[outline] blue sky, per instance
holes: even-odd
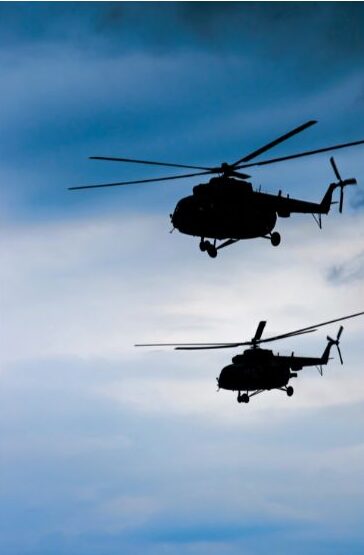
[[[335,158],[344,177],[357,176],[359,187],[347,190],[344,215],[330,214],[320,232],[308,215],[279,221],[282,244],[275,250],[265,241],[240,242],[212,260],[200,254],[194,239],[171,233],[168,214],[197,181],[192,180],[90,192],[68,192],[67,186],[163,175],[163,171],[88,160],[88,155],[115,155],[192,164],[213,164],[234,160],[309,119],[319,119],[319,124],[274,150],[276,155],[364,138],[363,7],[360,3],[24,3],[0,5],[1,160],[0,171],[1,334],[0,391],[0,550],[9,555],[112,555],[122,553],[175,555],[297,553],[341,555],[363,553],[363,434],[362,321],[347,321],[342,338],[343,368],[335,357],[321,378],[313,368],[300,375],[291,400],[276,391],[260,396],[243,408],[228,391],[216,393],[215,378],[234,352],[196,353],[133,349],[135,341],[234,340],[250,338],[259,320],[266,319],[269,333],[281,332],[364,309],[363,148],[337,152]],[[300,198],[319,201],[334,175],[324,155],[253,171],[253,184],[271,192],[282,190]],[[327,330],[277,346],[281,353],[321,354]]]

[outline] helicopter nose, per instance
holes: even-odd
[[[171,216],[171,221],[174,227],[178,228],[181,224],[182,213],[185,211],[186,205],[186,199],[181,199],[176,205],[173,214],[169,215]]]
[[[174,227],[178,227],[177,222],[178,224],[178,218],[176,216],[176,211],[177,207],[176,207],[173,213],[170,214],[170,218],[171,222]]]
[[[219,388],[222,389],[226,388],[226,380],[228,371],[224,368],[223,368],[220,373],[220,375],[215,379],[217,379],[217,383]]]

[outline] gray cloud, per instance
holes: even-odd
[[[334,66],[336,72],[340,69],[344,71],[361,61],[364,53],[364,39],[362,31],[364,20],[364,6],[356,3],[339,4],[333,3],[272,3],[246,2],[242,3],[208,2],[181,3],[162,4],[154,3],[150,5],[146,3],[105,5],[95,15],[95,28],[102,34],[122,42],[124,33],[127,33],[132,45],[159,49],[196,48],[211,50],[220,55],[230,53],[243,54],[247,52],[254,53],[268,61],[273,60],[279,65],[289,62],[312,75],[319,70],[321,76],[328,75]]]
[[[364,20],[364,6],[359,3],[288,3],[278,2],[262,4],[258,2],[231,3],[219,2],[175,2],[163,3],[153,2],[119,3],[97,2],[83,6],[60,4],[56,10],[49,3],[11,6],[1,5],[2,39],[3,44],[18,40],[26,42],[59,41],[70,41],[79,48],[96,50],[100,48],[127,51],[143,48],[163,52],[177,49],[196,48],[212,50],[217,54],[253,52],[282,64],[286,60],[302,65],[306,71],[321,69],[321,75],[328,72],[327,64],[343,70],[361,61],[364,49],[364,39],[362,31]]]
[[[278,222],[284,240],[280,249],[272,249],[267,241],[243,242],[223,252],[216,262],[200,255],[196,240],[169,232],[168,212],[190,188],[184,185],[139,188],[87,196],[72,196],[63,190],[69,180],[89,182],[142,171],[95,165],[83,159],[90,154],[121,153],[190,162],[242,154],[310,116],[335,121],[332,127],[317,126],[316,141],[360,139],[359,102],[349,111],[362,89],[361,36],[347,37],[347,50],[340,43],[361,18],[351,5],[179,3],[47,4],[0,4],[0,22],[3,136],[1,178],[7,209],[1,220],[1,358],[0,419],[2,488],[0,550],[8,555],[97,554],[235,555],[248,551],[257,555],[266,553],[268,543],[276,553],[362,552],[350,538],[362,537],[362,348],[360,319],[349,322],[343,340],[345,375],[335,358],[322,380],[314,370],[301,375],[291,404],[279,391],[260,396],[244,412],[229,392],[215,392],[215,376],[231,355],[224,352],[188,353],[133,349],[135,341],[232,340],[250,338],[258,320],[267,318],[269,333],[281,332],[349,312],[362,293],[357,275],[364,260],[350,263],[362,249],[363,221],[360,213],[328,217],[321,233],[304,217]],[[268,171],[262,183],[277,191],[281,184],[307,198],[319,198],[332,173],[327,161],[319,160],[278,168],[279,182]],[[284,348],[314,355],[323,351],[325,331],[285,343]],[[360,155],[354,152],[337,155],[342,175],[360,177]],[[335,267],[334,283],[346,283],[333,303],[333,289],[324,278]],[[19,197],[32,215],[30,222],[19,207]],[[337,255],[345,252],[350,271]],[[311,146],[311,135],[298,139]]]
[[[340,264],[334,265],[329,269],[328,274],[328,280],[334,284],[339,285],[349,283],[355,281],[364,279],[364,250],[362,252],[346,261]]]
[[[231,356],[224,353],[187,353],[138,351],[131,346],[137,340],[213,340],[250,337],[256,321],[267,316],[270,334],[322,320],[323,314],[337,316],[355,300],[355,285],[348,286],[345,300],[338,299],[334,314],[331,295],[321,277],[323,269],[335,259],[337,249],[350,251],[353,231],[362,231],[362,224],[343,217],[340,226],[327,222],[322,244],[309,221],[286,230],[284,249],[276,251],[264,242],[243,243],[226,252],[218,265],[203,257],[190,239],[170,234],[160,224],[161,218],[129,215],[124,219],[116,212],[103,218],[65,218],[62,224],[41,222],[2,229],[0,281],[7,294],[1,300],[3,346],[1,352],[0,430],[2,441],[1,474],[4,480],[0,505],[3,517],[0,550],[10,555],[72,554],[160,553],[204,555],[214,553],[241,553],[249,541],[254,554],[274,535],[278,553],[292,553],[292,544],[285,538],[281,525],[295,536],[310,530],[315,540],[334,526],[342,542],[362,529],[353,517],[361,512],[361,453],[357,452],[362,426],[361,353],[350,332],[345,337],[345,362],[349,367],[348,375],[337,374],[334,360],[323,380],[310,370],[300,378],[293,404],[278,391],[261,396],[245,414],[229,392],[215,392],[215,375]],[[324,340],[321,336],[301,339],[305,354],[322,352]],[[266,264],[272,265],[269,277],[270,298],[261,293],[267,285]]]

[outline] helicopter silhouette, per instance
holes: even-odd
[[[337,181],[330,184],[321,202],[310,202],[284,196],[280,190],[277,195],[265,193],[259,190],[253,190],[252,184],[247,180],[250,176],[238,170],[250,167],[261,166],[362,144],[364,140],[341,144],[257,162],[250,161],[318,122],[310,120],[231,164],[224,162],[216,167],[209,167],[103,156],[91,156],[92,159],[159,166],[204,170],[198,172],[154,178],[104,184],[69,187],[69,190],[89,189],[159,182],[215,174],[207,183],[202,183],[193,187],[193,194],[178,201],[174,211],[170,216],[173,228],[184,234],[200,237],[199,249],[215,259],[219,250],[242,240],[262,237],[270,239],[272,246],[279,246],[281,239],[280,234],[274,230],[278,218],[287,218],[296,213],[307,213],[312,214],[321,230],[321,214],[328,214],[333,203],[332,196],[334,191],[340,188],[339,212],[342,212],[345,186],[357,184],[356,178],[342,179],[333,156],[330,160]],[[218,246],[216,241],[222,241]]]
[[[222,369],[217,380],[218,388],[233,391],[238,391],[237,402],[242,403],[248,403],[251,397],[266,391],[277,389],[285,392],[290,398],[294,392],[293,386],[288,385],[290,380],[297,377],[297,372],[306,367],[315,366],[323,376],[322,366],[329,364],[331,347],[336,346],[338,351],[341,365],[343,361],[339,345],[341,335],[344,328],[340,326],[335,340],[327,335],[327,344],[321,356],[315,357],[295,356],[293,351],[290,356],[275,354],[271,350],[259,348],[261,344],[275,341],[315,332],[317,328],[362,315],[364,312],[357,313],[267,338],[261,338],[267,321],[260,321],[254,336],[251,340],[243,342],[213,343],[164,343],[136,344],[135,347],[166,347],[172,346],[177,350],[198,350],[234,348],[244,346],[250,346],[250,348],[232,358],[232,363]]]

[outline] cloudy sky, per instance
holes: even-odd
[[[87,160],[89,155],[116,155],[200,165],[232,161],[307,120],[318,119],[319,124],[274,150],[274,156],[364,138],[364,5],[359,3],[25,3],[0,5],[1,162],[0,167],[1,340],[0,387],[0,550],[8,555],[225,554],[263,555],[267,553],[358,554],[364,550],[364,453],[363,320],[347,321],[342,338],[343,368],[335,356],[321,378],[313,368],[299,374],[292,399],[277,391],[258,396],[247,406],[237,405],[234,393],[216,390],[216,376],[235,351],[192,353],[132,348],[136,341],[238,341],[251,337],[260,319],[268,319],[266,333],[283,332],[364,309],[364,171],[362,146],[340,151],[334,156],[344,177],[357,177],[360,187],[347,189],[343,216],[334,208],[320,231],[310,216],[299,216],[277,223],[283,242],[276,250],[265,240],[238,243],[212,260],[199,252],[197,240],[170,232],[169,214],[180,197],[188,194],[196,180],[81,192],[67,192],[67,186],[159,176],[160,170]],[[298,198],[319,201],[334,176],[326,154],[253,171],[254,184],[270,192],[282,191]],[[319,355],[325,346],[327,333],[336,334],[337,325],[275,346],[280,352]]]

